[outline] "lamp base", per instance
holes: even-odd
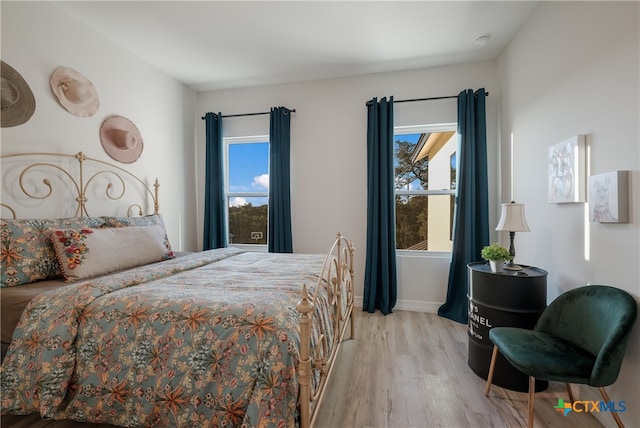
[[[524,270],[523,269],[523,267],[519,265],[515,264],[511,261],[509,262],[504,264],[503,268],[507,270],[518,271]]]

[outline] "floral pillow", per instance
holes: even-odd
[[[173,258],[173,253],[165,245],[166,234],[161,225],[151,225],[93,229],[89,228],[71,229],[59,229],[52,232],[51,239],[65,278],[69,281],[87,278],[112,272]]]
[[[122,217],[104,216],[100,218],[104,221],[104,227],[119,227],[138,226],[161,225],[164,230],[165,228],[162,216],[159,214],[150,215],[138,217]]]
[[[51,231],[55,229],[97,228],[103,226],[105,219],[92,217],[81,217],[77,218],[49,219],[0,219],[0,255],[1,287],[18,286],[41,280],[60,278],[63,274],[58,263],[50,237]]]

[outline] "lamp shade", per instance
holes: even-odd
[[[503,203],[502,206],[501,216],[498,224],[495,230],[501,231],[520,232],[526,232],[530,231],[526,221],[524,210],[524,204],[512,202],[510,203]]]

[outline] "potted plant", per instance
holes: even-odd
[[[512,256],[509,251],[498,243],[493,243],[481,249],[481,257],[485,260],[489,261],[491,268],[491,272],[502,272],[504,262],[512,259]]]

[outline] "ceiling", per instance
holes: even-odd
[[[536,7],[536,1],[71,1],[57,3],[61,8],[139,57],[198,92],[287,82],[385,72],[495,59]],[[474,39],[486,34],[491,35],[486,46],[477,46]]]

